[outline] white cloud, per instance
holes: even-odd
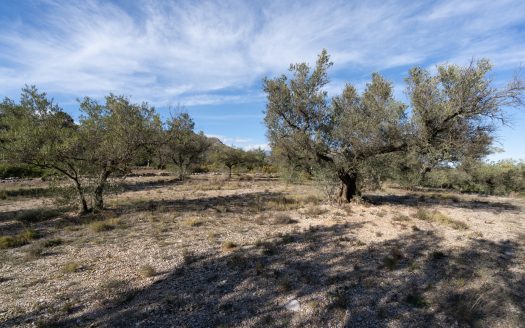
[[[283,73],[291,62],[313,61],[322,48],[327,48],[335,64],[333,72],[338,73],[329,93],[337,93],[335,87],[343,86],[346,79],[363,80],[362,73],[419,64],[424,66],[443,61],[463,63],[473,57],[485,56],[493,59],[496,67],[509,68],[518,67],[525,57],[525,44],[523,36],[525,1],[442,1],[434,6],[421,2],[380,1],[366,2],[327,1],[295,2],[276,1],[262,3],[234,1],[175,2],[139,2],[134,12],[102,1],[71,2],[43,2],[50,8],[37,17],[27,18],[37,20],[38,28],[22,21],[1,25],[0,45],[0,89],[13,93],[26,83],[34,84],[51,93],[69,94],[73,97],[87,95],[99,97],[111,91],[131,95],[138,100],[147,100],[157,105],[181,103],[187,106],[209,104],[247,102],[262,99],[261,95],[250,89],[257,88],[262,77]],[[238,88],[235,94],[221,94],[222,89]],[[522,29],[513,28],[521,23]]]

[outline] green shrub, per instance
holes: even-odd
[[[424,186],[436,188],[444,188],[455,189],[464,192],[469,192],[496,195],[506,195],[512,192],[520,193],[525,192],[525,162],[519,162],[507,160],[491,163],[469,163],[463,166],[456,168],[438,168],[431,171],[423,182]]]
[[[50,172],[46,170],[33,166],[24,164],[16,164],[0,163],[0,179],[13,178],[32,178],[45,176],[49,174]]]

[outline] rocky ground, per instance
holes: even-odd
[[[71,212],[56,209],[46,193],[21,193],[0,201],[0,284],[0,326],[137,327],[462,327],[525,327],[525,200],[521,198],[487,197],[430,191],[408,191],[392,188],[368,194],[359,203],[340,205],[328,203],[313,185],[291,185],[269,178],[237,177],[228,182],[219,176],[204,176],[181,183],[170,176],[130,178],[124,192],[109,197],[107,212],[79,218]],[[45,188],[34,183],[22,188]]]

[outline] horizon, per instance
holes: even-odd
[[[345,83],[354,84],[361,92],[373,72],[378,72],[394,83],[396,98],[405,102],[403,80],[410,67],[418,66],[432,70],[436,65],[444,63],[466,65],[473,59],[488,58],[494,65],[491,75],[497,87],[508,81],[522,66],[525,55],[525,3],[518,1],[466,1],[459,4],[450,1],[403,4],[399,1],[370,3],[331,1],[321,3],[311,2],[195,2],[185,1],[174,3],[155,1],[146,3],[119,1],[106,2],[92,1],[65,4],[54,1],[0,2],[0,80],[1,96],[17,100],[24,84],[36,85],[41,92],[45,92],[76,119],[79,113],[75,99],[87,96],[100,99],[111,92],[130,96],[134,102],[148,101],[165,118],[171,108],[181,105],[196,122],[196,129],[227,144],[247,149],[269,147],[263,122],[266,99],[262,89],[262,79],[287,73],[289,64],[303,62],[313,65],[321,49],[327,49],[334,64],[329,73],[331,81],[326,90],[330,97],[341,92]],[[520,144],[525,135],[525,112],[522,108],[511,112],[512,127],[503,126],[498,130],[496,146],[506,150],[489,156],[488,160],[525,160],[525,148]]]

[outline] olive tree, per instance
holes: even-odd
[[[83,145],[82,159],[89,173],[95,175],[96,181],[93,195],[94,199],[94,210],[100,210],[104,207],[103,194],[109,177],[115,173],[128,173],[134,161],[144,150],[157,146],[155,142],[158,123],[158,117],[154,109],[146,103],[136,104],[131,103],[127,97],[110,94],[103,104],[87,97],[80,102],[80,108],[82,113],[80,117],[79,132]]]
[[[182,181],[185,177],[189,167],[202,161],[207,150],[210,148],[211,144],[207,137],[202,132],[198,134],[194,132],[194,123],[188,113],[181,113],[167,122],[166,141],[163,152],[173,161],[173,163],[177,165],[179,172],[179,177]]]
[[[79,212],[84,213],[88,211],[88,207],[81,178],[81,172],[83,168],[83,149],[78,127],[70,116],[43,93],[39,93],[35,86],[22,88],[20,103],[6,98],[0,105],[2,116],[2,140],[1,149],[5,158],[9,161],[15,163],[23,163],[53,170],[69,179],[77,192],[79,201]]]
[[[232,171],[233,167],[237,166],[245,162],[246,160],[245,152],[242,149],[233,147],[224,146],[215,152],[214,156],[216,161],[222,164],[228,168],[228,178],[231,179],[232,175]]]
[[[309,171],[320,170],[331,172],[341,183],[339,198],[349,202],[359,191],[359,180],[368,167],[385,161],[385,156],[398,153],[415,154],[422,166],[430,167],[444,161],[459,161],[474,154],[485,154],[491,143],[495,126],[505,117],[504,107],[522,105],[524,86],[518,78],[502,89],[495,88],[487,76],[490,66],[485,59],[469,66],[441,65],[434,76],[422,68],[415,68],[409,71],[407,93],[410,100],[409,106],[395,99],[393,93],[393,85],[378,74],[374,74],[362,93],[348,83],[341,94],[329,99],[324,88],[329,81],[327,71],[332,64],[326,51],[319,55],[315,68],[311,68],[305,63],[290,65],[291,78],[285,75],[277,78],[264,80],[264,91],[268,94],[265,120],[272,149],[277,149],[286,160]]]
[[[98,210],[103,208],[103,195],[107,181],[111,174],[118,171],[126,172],[138,153],[151,144],[152,125],[156,116],[153,109],[146,104],[137,105],[131,104],[127,98],[111,95],[107,97],[102,105],[88,98],[83,99],[80,104],[82,114],[78,124],[44,93],[39,93],[35,86],[22,89],[20,104],[6,98],[0,105],[2,116],[0,134],[3,141],[0,146],[3,156],[13,163],[24,163],[53,170],[71,181],[78,195],[80,213],[85,213],[93,209]],[[93,208],[88,205],[87,191],[93,200]],[[96,181],[93,188],[86,188],[92,180]]]

